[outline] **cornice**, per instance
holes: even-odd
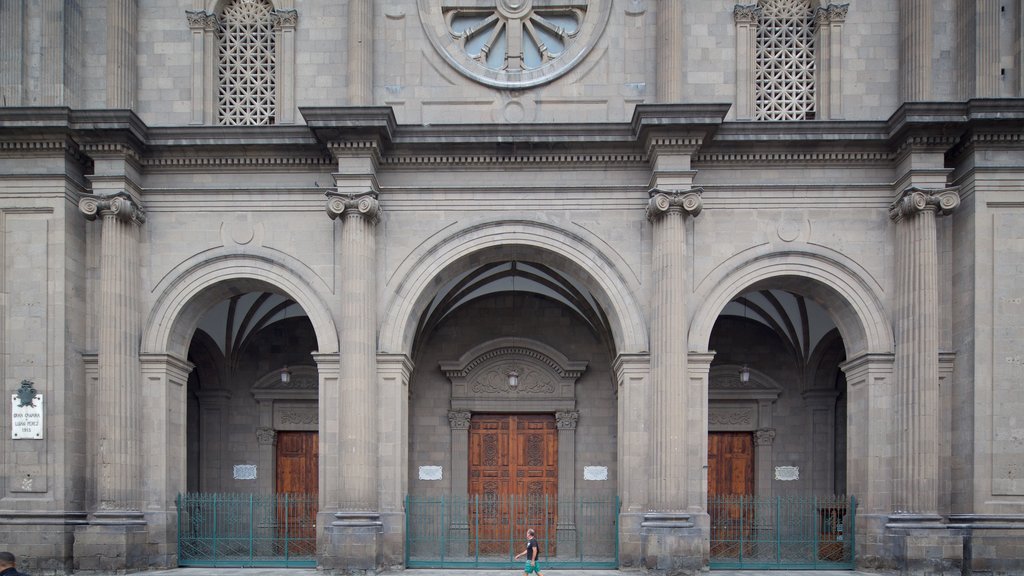
[[[425,167],[494,167],[511,165],[537,167],[592,166],[602,167],[615,166],[647,166],[647,156],[641,153],[601,153],[525,154],[510,156],[503,156],[467,153],[452,155],[432,155],[424,156],[408,154],[386,156],[381,158],[380,164],[391,169],[419,169]]]

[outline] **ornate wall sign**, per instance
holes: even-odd
[[[608,479],[608,470],[606,466],[584,466],[584,480],[591,481],[603,481]]]
[[[442,466],[420,466],[419,469],[418,478],[421,480],[435,481],[442,480],[443,474]]]
[[[799,467],[795,466],[776,466],[775,469],[774,476],[775,480],[784,481],[793,481],[799,479]]]
[[[418,0],[420,17],[428,38],[442,57],[460,73],[478,82],[498,88],[517,89],[535,86],[554,80],[579,64],[595,45],[607,25],[613,0],[499,0],[468,2],[457,0]]]
[[[237,480],[255,480],[257,477],[257,465],[234,465],[233,470],[233,478]]]
[[[11,439],[42,439],[44,427],[43,414],[43,396],[37,392],[30,380],[24,380],[16,393],[12,394]]]

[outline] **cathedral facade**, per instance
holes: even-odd
[[[749,2],[648,0],[7,0],[0,6],[0,376],[12,403],[0,415],[0,542],[29,572],[80,573],[197,565],[307,565],[342,571],[428,566],[508,566],[530,526],[540,532],[546,566],[603,567],[689,573],[720,566],[892,569],[912,574],[1010,574],[1024,572],[1024,81],[1024,3],[1020,0],[762,0]]]

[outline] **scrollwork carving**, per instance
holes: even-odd
[[[218,21],[216,15],[204,10],[186,10],[186,17],[190,29],[198,29],[211,31],[217,28]]]
[[[754,432],[754,444],[757,446],[768,446],[773,445],[777,430],[769,428],[765,428],[763,429],[759,429]]]
[[[271,19],[275,28],[294,28],[297,24],[297,10],[291,9],[293,10],[276,9],[271,12]]]
[[[359,194],[342,194],[331,192],[326,193],[328,198],[326,210],[331,219],[336,219],[340,217],[360,217],[375,225],[380,215],[380,208],[376,192],[371,191]]]
[[[650,198],[647,209],[647,219],[652,221],[668,213],[684,213],[696,217],[702,210],[702,188],[696,188],[684,191],[664,191],[654,188],[649,191]]]
[[[733,12],[734,21],[738,24],[753,24],[757,22],[761,12],[761,9],[758,5],[755,4],[751,5],[735,5]]]
[[[924,211],[934,211],[938,217],[952,213],[960,205],[959,187],[955,187],[940,189],[925,189],[912,187],[905,190],[897,200],[890,205],[889,212],[891,220],[898,221]]]
[[[577,426],[579,415],[579,411],[560,411],[555,413],[556,425],[559,430],[575,430]]]
[[[753,412],[750,410],[713,410],[709,412],[709,424],[713,424],[727,426],[748,425],[753,423]]]
[[[131,222],[141,225],[146,219],[144,211],[140,205],[125,192],[109,196],[98,196],[92,195],[82,197],[79,202],[79,209],[89,221],[112,216],[124,222]]]
[[[257,428],[256,432],[257,440],[259,445],[272,445],[276,444],[276,440],[277,432],[272,428],[261,427],[263,428]]]
[[[315,408],[308,409],[300,408],[287,408],[280,411],[280,421],[282,424],[303,425],[318,425],[318,414]]]
[[[467,430],[470,428],[471,418],[471,412],[467,411],[452,410],[448,412],[448,417],[451,429],[456,430]]]

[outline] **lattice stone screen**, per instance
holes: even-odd
[[[273,123],[276,111],[276,63],[273,7],[268,0],[234,0],[226,5],[219,18],[218,39],[218,123],[225,125],[264,125]]]
[[[761,9],[758,19],[755,46],[755,100],[754,119],[759,120],[800,120],[813,119],[815,111],[815,41],[813,12],[810,0],[763,0],[757,4]]]

